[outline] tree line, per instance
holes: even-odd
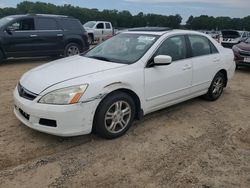
[[[227,29],[246,30],[250,30],[250,16],[243,18],[217,17],[203,15],[196,17],[190,16],[185,25],[181,25],[182,18],[179,14],[166,16],[167,15],[151,14],[145,14],[141,12],[136,15],[132,15],[129,11],[125,10],[121,11],[115,10],[109,10],[105,9],[101,11],[94,9],[82,8],[78,6],[67,5],[57,6],[51,3],[35,2],[24,1],[19,3],[16,8],[0,8],[0,17],[16,14],[26,14],[30,13],[53,14],[66,15],[74,17],[78,19],[83,23],[92,20],[103,20],[112,22],[113,26],[117,28],[129,28],[136,27],[155,26],[175,28],[184,28],[198,30],[220,30]]]
[[[198,30],[221,30],[226,29],[243,30],[250,31],[250,16],[248,16],[243,18],[239,18],[221,17],[216,17],[204,15],[200,15],[202,16],[196,17],[190,16],[186,23],[186,27],[189,29]]]
[[[78,19],[83,23],[93,20],[101,20],[110,21],[114,27],[121,28],[143,27],[146,26],[159,26],[164,27],[179,28],[181,23],[182,19],[180,15],[171,15],[169,16],[153,14],[145,14],[141,12],[136,15],[132,15],[129,11],[107,10],[99,11],[98,9],[94,9],[82,8],[78,6],[67,5],[57,6],[51,3],[35,2],[24,1],[18,4],[16,8],[4,8],[0,9],[0,18],[8,15],[19,14],[37,13],[44,14],[53,14],[66,15],[74,17]]]

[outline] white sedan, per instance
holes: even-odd
[[[87,134],[94,132],[105,138],[115,138],[121,136],[128,130],[135,120],[140,118],[147,114],[192,98],[204,95],[206,99],[213,101],[218,99],[227,85],[228,80],[234,76],[235,65],[233,52],[220,46],[216,41],[206,35],[194,31],[170,30],[163,28],[138,28],[117,35],[92,49],[82,55],[65,58],[43,65],[29,71],[23,75],[14,92],[15,114],[18,119],[30,128],[47,133],[60,136],[73,136]]]

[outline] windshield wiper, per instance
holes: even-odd
[[[110,62],[112,61],[108,58],[100,56],[87,56],[87,57],[91,58],[105,61]]]

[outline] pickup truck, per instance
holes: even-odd
[[[89,43],[91,44],[95,42],[96,41],[101,41],[106,39],[114,35],[112,24],[110,22],[100,21],[90,21],[86,23],[83,26],[87,32],[89,37]]]

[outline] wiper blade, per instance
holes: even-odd
[[[108,58],[100,56],[87,56],[87,57],[100,60],[111,62],[112,61]]]

